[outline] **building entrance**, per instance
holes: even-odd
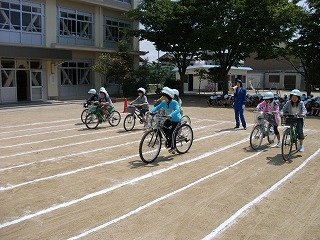
[[[29,81],[30,83],[29,76],[29,70],[17,70],[16,73],[17,94],[17,100],[20,101],[29,101],[30,99],[30,86]]]

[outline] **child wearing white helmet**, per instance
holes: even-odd
[[[142,122],[146,122],[145,117],[146,112],[149,110],[149,105],[148,100],[145,94],[146,94],[146,90],[143,88],[141,87],[137,89],[138,93],[139,96],[133,101],[129,104],[132,105],[133,105],[139,109],[140,115],[142,118]]]
[[[104,87],[101,87],[99,91],[99,103],[101,107],[102,105],[103,114],[106,114],[108,110],[113,108],[113,104],[111,99],[108,93]]]
[[[167,141],[166,142],[166,146],[167,148],[171,147],[172,143],[172,134],[174,130],[178,124],[181,120],[182,117],[180,111],[179,103],[175,100],[174,99],[174,93],[171,88],[165,87],[164,87],[161,94],[164,100],[150,111],[151,113],[155,113],[161,109],[164,109],[166,113],[169,118],[164,123],[163,130],[166,136]],[[168,151],[173,151],[173,148]]]
[[[297,138],[299,139],[300,143],[299,151],[304,153],[304,148],[303,144],[304,136],[303,129],[304,121],[303,117],[305,117],[307,112],[303,101],[301,101],[301,92],[297,89],[295,89],[291,91],[290,96],[290,100],[286,102],[282,109],[283,115],[297,115],[298,117],[297,121],[298,120],[296,128],[297,130]]]
[[[278,127],[281,122],[280,110],[279,105],[280,107],[280,102],[274,99],[274,94],[271,92],[266,92],[263,97],[263,101],[257,105],[256,109],[261,110],[264,112],[268,122],[269,121],[273,126],[274,130],[274,132],[277,138],[277,143],[272,147],[276,147],[280,148],[281,147],[280,134],[278,130]]]
[[[99,96],[98,95],[95,89],[90,89],[88,92],[88,94],[91,94],[90,98],[87,99],[87,102],[88,104],[95,101],[98,101]]]

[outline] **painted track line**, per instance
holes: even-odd
[[[33,218],[39,216],[55,211],[59,209],[68,207],[83,201],[85,201],[98,196],[108,193],[125,186],[129,186],[141,181],[169,171],[181,166],[195,162],[213,155],[248,141],[249,139],[245,138],[237,142],[215,150],[208,152],[189,160],[171,165],[170,167],[160,169],[141,176],[130,180],[125,181],[108,188],[92,193],[86,195],[80,198],[76,199],[60,204],[55,205],[49,208],[41,210],[32,214],[28,214],[20,218],[6,222],[0,224],[0,229],[13,225],[20,223]]]
[[[121,216],[108,222],[91,229],[84,232],[79,235],[69,238],[69,240],[75,240],[86,236],[90,234],[98,231],[111,225],[127,218],[138,213],[139,212],[160,202],[164,200],[188,189],[206,180],[215,176],[236,166],[258,155],[264,151],[266,150],[264,150],[256,153],[248,157],[242,159],[233,164],[230,165],[218,171],[212,173],[179,189],[167,194],[148,203],[133,210],[128,213]]]
[[[19,127],[34,126],[43,124],[58,123],[72,121],[78,120],[81,118],[75,118],[77,119],[72,119],[58,120],[54,121],[42,122],[32,123],[28,124],[24,124],[9,126],[0,126],[0,129],[16,128]]]
[[[55,157],[43,160],[31,162],[29,163],[21,163],[21,164],[8,167],[0,168],[0,172],[2,172],[7,170],[11,170],[11,169],[23,167],[38,163],[51,162],[57,160],[55,159],[60,159],[72,156],[74,156],[91,153],[93,152],[100,151],[110,148],[111,147],[104,147],[106,148],[95,149],[87,151],[85,151],[77,153],[70,154],[58,157]],[[214,126],[219,124],[221,123],[216,123],[218,124],[215,124],[204,126],[197,128],[192,129],[194,130],[202,129],[204,128]],[[136,134],[140,132],[135,132],[137,133],[130,133],[126,135],[132,134]],[[121,145],[115,145],[115,147],[119,146],[123,146],[123,144],[119,144]],[[114,137],[110,137],[108,138],[112,138]],[[123,136],[125,135],[120,135]],[[131,143],[133,143],[132,141]]]
[[[48,180],[66,176],[74,174],[88,170],[90,170],[97,167],[101,167],[106,165],[110,165],[116,163],[133,158],[139,156],[138,154],[134,155],[128,156],[127,157],[101,163],[77,169],[70,171],[57,174],[46,177],[36,179],[21,183],[17,184],[11,184],[8,186],[4,187],[0,187],[0,192],[1,192],[5,191],[24,186],[31,184]],[[194,142],[199,141],[201,141],[207,139],[211,137],[215,137],[229,132],[221,132],[215,134],[199,138],[199,139],[194,140]],[[134,143],[140,142],[140,140],[128,143],[126,143],[114,146],[110,146],[109,148],[120,147],[128,145]],[[77,153],[73,155],[80,155]],[[70,155],[67,156],[70,157]],[[105,149],[107,148],[102,148]],[[166,148],[161,148],[164,149]]]
[[[236,212],[229,218],[210,233],[210,234],[203,238],[203,240],[207,240],[212,239],[219,235],[220,234],[225,230],[231,226],[241,217],[247,212],[254,206],[258,204],[265,198],[272,193],[281,187],[285,182],[291,178],[298,172],[306,166],[308,162],[309,162],[317,156],[320,152],[320,148],[308,158],[300,165],[280,180],[271,187],[254,199],[250,202],[245,205]]]

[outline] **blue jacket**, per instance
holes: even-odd
[[[179,104],[176,100],[172,100],[168,105],[167,103],[164,99],[162,102],[151,110],[152,113],[154,113],[160,110],[160,109],[164,109],[166,113],[172,122],[180,122],[180,121],[182,117],[180,112],[180,108]]]
[[[242,87],[241,87],[235,91],[234,96],[235,99],[234,108],[239,109],[241,109],[243,104],[244,106],[246,102],[246,89]]]

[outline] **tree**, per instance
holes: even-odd
[[[115,54],[107,53],[102,53],[98,58],[96,62],[92,68],[96,72],[100,73],[106,81],[102,85],[112,82],[117,83],[123,86],[125,82],[131,79],[133,71],[133,60],[129,53],[128,54],[127,44],[125,41],[121,41],[118,46],[118,50]],[[124,92],[125,94],[125,89]]]
[[[180,93],[183,94],[183,83],[187,81],[186,70],[194,56],[196,56],[198,52],[198,39],[194,29],[195,23],[191,17],[189,5],[188,1],[155,0],[145,0],[134,10],[127,13],[127,16],[132,19],[140,22],[144,27],[144,29],[139,30],[135,33],[142,39],[146,39],[155,43],[156,49],[166,52],[171,53],[173,57],[173,63],[177,65],[180,78]]]
[[[280,43],[285,42],[291,37],[295,29],[294,22],[299,8],[292,2],[285,0],[266,0],[262,1],[250,0],[199,0],[194,2],[192,18],[196,19],[197,25],[196,24],[197,33],[202,40],[200,47],[204,51],[203,58],[218,60],[220,65],[219,69],[221,80],[223,83],[223,91],[225,95],[228,91],[228,73],[232,66],[236,65],[247,57],[253,52],[257,52],[259,57],[263,58],[272,54]]]
[[[303,76],[305,80],[305,84],[307,95],[311,95],[312,87],[314,85],[320,85],[320,73],[319,69],[320,63],[320,2],[316,0],[306,0],[307,8],[304,8],[303,15],[302,13],[297,35],[290,41],[289,41],[284,50],[283,55],[299,73]]]

